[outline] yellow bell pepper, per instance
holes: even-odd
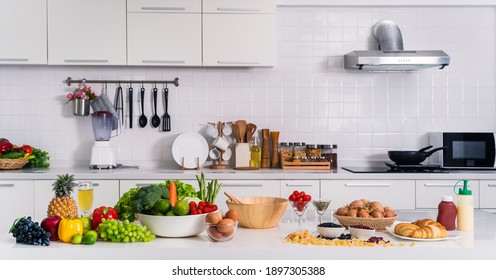
[[[78,234],[78,233],[82,235],[83,235],[83,226],[82,221],[76,218],[77,219],[63,219],[59,222],[58,235],[60,240],[66,243],[71,243],[73,235]]]

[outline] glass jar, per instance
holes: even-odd
[[[318,145],[318,147],[321,151],[321,156],[323,157],[324,161],[331,162],[332,146],[330,145]]]
[[[336,170],[338,169],[338,164],[337,151],[338,145],[334,144],[332,145],[331,162],[331,169]]]
[[[306,147],[306,156],[309,161],[313,161],[315,162],[319,161],[319,160],[321,156],[321,149],[317,146],[319,145],[311,144],[307,144]]]
[[[283,161],[290,162],[292,161],[293,157],[293,143],[283,142],[281,142],[280,145],[280,162],[282,163]]]
[[[301,142],[296,142],[294,143],[293,144],[293,161],[300,162],[305,159],[306,159],[306,148],[305,143]]]

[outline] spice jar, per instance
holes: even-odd
[[[330,145],[318,145],[318,147],[321,151],[321,155],[324,161],[331,162],[332,146]]]
[[[338,169],[338,165],[337,150],[338,146],[335,144],[332,145],[331,160],[331,169],[336,170]]]
[[[283,142],[281,142],[280,145],[280,162],[282,163],[283,161],[290,162],[292,161],[293,157],[293,143]]]
[[[305,143],[301,142],[296,142],[294,143],[293,144],[293,161],[295,161],[299,162],[306,158],[306,150]]]
[[[315,162],[319,160],[321,156],[321,150],[317,145],[311,144],[307,144],[306,147],[306,156],[309,161],[315,161]]]

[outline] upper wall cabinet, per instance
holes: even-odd
[[[69,1],[65,0],[48,0],[48,64],[57,65],[126,65],[126,2],[122,0],[73,0]]]
[[[194,66],[202,66],[201,45],[201,0],[128,0],[127,5],[128,17],[127,30],[128,64],[133,65]]]
[[[46,0],[2,0],[0,3],[0,36],[1,40],[0,47],[0,64],[47,64],[47,17],[46,13],[47,5]]]
[[[203,0],[203,66],[274,66],[276,63],[276,6],[275,1],[259,0],[248,1],[238,0]]]

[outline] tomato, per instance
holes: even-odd
[[[299,191],[295,190],[293,191],[293,195],[297,196],[299,193]]]
[[[291,194],[288,199],[291,201],[295,201],[296,200],[296,196],[293,194]]]
[[[299,198],[303,198],[304,194],[300,192],[296,197]]]
[[[311,196],[309,195],[305,195],[303,198],[304,201],[310,201],[311,200]]]
[[[300,201],[299,202],[303,201],[303,198],[302,197],[298,197],[296,201]]]
[[[28,145],[23,145],[21,148],[23,149],[21,150],[27,154],[31,155],[33,151],[32,147]]]

